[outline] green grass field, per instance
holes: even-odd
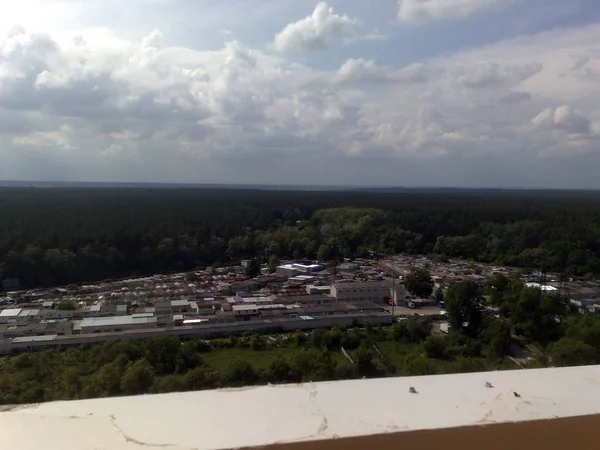
[[[415,345],[398,343],[389,341],[381,341],[376,344],[379,350],[385,358],[386,358],[398,369],[403,367],[407,356],[415,352]]]
[[[217,350],[207,353],[201,355],[205,363],[218,370],[225,370],[234,362],[238,360],[243,360],[251,363],[257,369],[267,368],[271,362],[278,356],[286,357],[294,350],[290,348],[285,348],[269,349],[258,351],[254,351],[250,349],[238,348]]]

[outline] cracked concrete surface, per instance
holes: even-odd
[[[573,368],[361,380],[280,386],[270,386],[78,401],[4,407],[0,409],[0,447],[23,450],[103,449],[120,450],[147,448],[165,448],[171,450],[206,450],[227,449],[408,431],[576,416],[600,413],[600,367],[594,366]],[[410,385],[420,391],[418,396],[409,394]],[[486,380],[493,384],[493,389],[485,387]],[[518,391],[522,397],[514,398],[513,391]]]
[[[130,436],[125,433],[125,431],[120,428],[118,424],[115,416],[111,414],[110,417],[111,422],[114,428],[118,433],[122,435],[125,441],[133,443],[139,445],[139,446],[150,447],[166,448],[167,447],[176,447],[176,444],[157,444],[145,442],[141,441]]]

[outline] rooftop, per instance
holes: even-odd
[[[181,299],[183,300],[171,300],[170,305],[173,307],[189,306],[190,302],[187,300]]]
[[[55,340],[57,337],[56,333],[52,335],[35,336],[31,336],[17,337],[13,339],[13,342],[17,343],[34,342],[42,342]]]
[[[390,283],[383,281],[367,281],[363,282],[343,281],[337,281],[333,284],[338,288],[390,288]]]
[[[39,314],[41,310],[37,309],[24,309],[20,311],[19,316],[20,317],[31,316],[35,316]]]
[[[232,309],[235,311],[248,311],[257,310],[258,308],[259,307],[255,304],[242,304],[240,305],[232,305]]]
[[[597,448],[597,442],[587,443],[597,434],[593,426],[581,422],[568,435],[571,446],[557,445],[556,439],[565,434],[560,419],[584,420],[580,417],[600,414],[600,366],[583,367],[359,380],[277,386],[268,386],[142,396],[109,398],[18,406],[0,413],[0,429],[5,448],[37,449],[42,441],[46,450],[109,448],[123,450],[151,447],[208,450],[272,446],[279,449],[292,442],[295,449],[373,448],[452,449],[458,448],[517,449],[534,448],[559,449],[568,448],[587,449]],[[461,439],[471,443],[465,447],[442,433],[459,429],[478,429],[479,442],[471,435]],[[531,428],[515,435],[514,424],[495,433],[492,424],[519,423]],[[534,433],[530,424],[550,418],[557,427],[546,424]],[[386,440],[387,445],[369,439],[365,441],[343,439],[373,435]],[[417,439],[411,446],[397,444],[407,435]],[[422,440],[438,432],[434,445],[425,446]]]
[[[538,288],[543,291],[555,291],[559,290],[555,287],[550,285],[543,285],[539,283],[535,282],[528,282],[526,283],[525,283],[527,287],[534,287]]]
[[[139,324],[151,324],[157,321],[152,313],[143,313],[141,314],[137,314],[126,316],[94,317],[81,319],[81,328],[88,327],[113,326]]]
[[[0,317],[17,317],[21,312],[21,308],[15,308],[11,309],[5,309],[1,311],[0,312]]]

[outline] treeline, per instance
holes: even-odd
[[[37,189],[3,188],[0,193],[0,278],[19,277],[27,287],[58,285],[170,271],[182,271],[218,263],[236,262],[243,258],[257,257],[266,262],[270,257],[331,259],[403,252],[430,254],[440,257],[457,257],[524,267],[560,270],[576,275],[600,274],[600,205],[596,195],[580,193],[537,194],[517,193],[462,194],[338,192],[307,192],[193,189]]]

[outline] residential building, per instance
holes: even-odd
[[[363,282],[340,281],[332,283],[330,290],[330,295],[339,301],[361,301],[383,302],[389,299],[391,295],[389,283],[384,281],[371,281]]]
[[[170,301],[171,311],[173,313],[183,313],[192,312],[192,307],[189,300],[181,299],[179,300],[172,300]]]
[[[248,280],[232,283],[231,287],[231,291],[236,292],[252,292],[260,289],[260,283],[255,280],[251,279]]]
[[[328,285],[326,286],[306,285],[306,290],[307,294],[311,295],[320,294],[324,294],[329,295],[331,290],[331,286]]]
[[[315,280],[315,276],[305,275],[296,275],[298,276],[291,277],[287,280],[290,282],[297,282],[301,284],[305,284],[311,282]]]
[[[297,275],[301,273],[299,269],[293,266],[295,265],[292,264],[287,264],[279,266],[276,269],[276,274],[284,276],[289,278]]]
[[[405,306],[409,297],[407,292],[403,285],[398,283],[397,285],[396,283],[392,292],[392,299],[395,305],[398,306]]]
[[[157,325],[162,326],[171,327],[173,324],[173,314],[170,301],[159,301],[154,304],[155,311],[155,315],[157,319]]]
[[[239,320],[248,320],[252,317],[259,317],[259,307],[255,304],[233,304],[232,309],[233,315]]]

